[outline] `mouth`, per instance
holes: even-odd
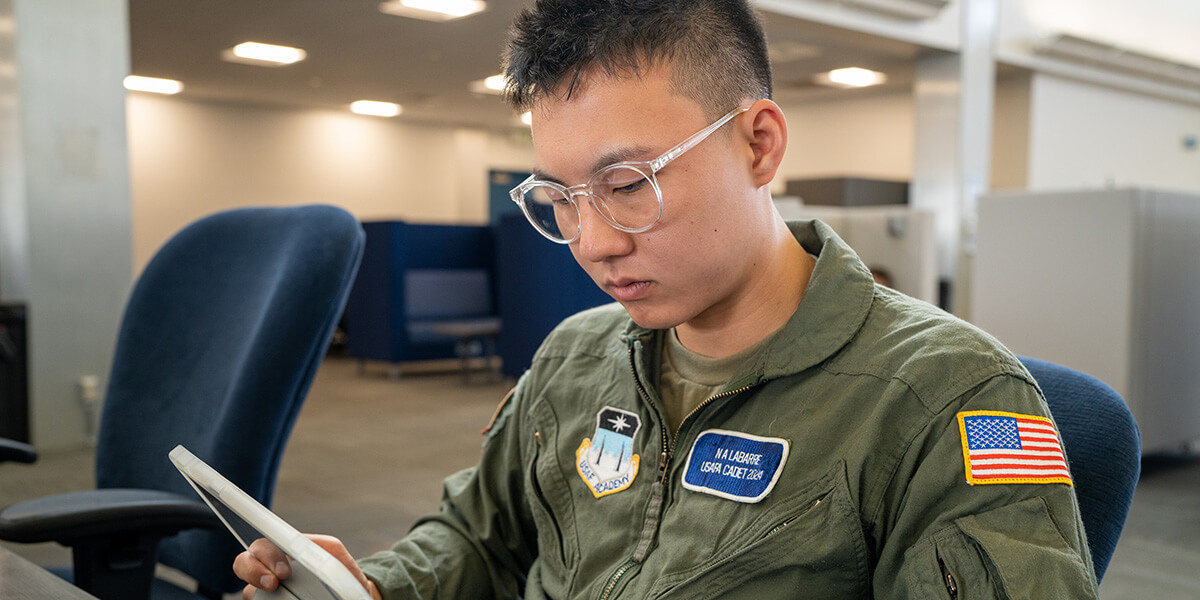
[[[638,300],[645,297],[651,286],[651,282],[642,280],[619,280],[617,281],[610,281],[607,286],[612,296],[619,302],[625,302]]]

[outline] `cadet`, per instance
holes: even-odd
[[[335,539],[321,538],[378,598],[832,598],[1094,598],[1096,583],[1059,438],[1039,390],[1017,359],[989,336],[949,315],[880,285],[848,246],[821,222],[785,223],[774,208],[769,189],[788,143],[784,114],[771,99],[771,76],[761,24],[746,0],[543,0],[517,17],[506,59],[510,101],[533,112],[534,174],[511,192],[535,228],[553,242],[567,245],[582,268],[618,302],[570,317],[548,337],[489,429],[478,466],[447,478],[441,510],[419,521],[392,549],[355,563]],[[270,590],[277,584],[279,552],[261,542],[234,565],[242,578]]]

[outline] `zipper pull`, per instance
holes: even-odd
[[[939,553],[937,556],[937,561],[943,577],[943,582],[951,600],[956,600],[958,597],[958,588],[954,578],[950,571],[946,566],[946,565]]]
[[[946,588],[952,599],[958,599],[958,589],[954,579],[953,575],[946,571],[945,576],[945,582]]]
[[[659,466],[656,478],[656,481],[661,482],[665,480],[669,456],[669,452],[665,451],[661,453]]]

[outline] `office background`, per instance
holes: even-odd
[[[488,172],[531,168],[530,133],[492,96],[442,102],[405,95],[405,112],[392,120],[354,115],[329,97],[339,86],[327,83],[319,100],[271,97],[260,89],[222,95],[211,85],[190,85],[171,98],[125,91],[120,80],[138,70],[139,64],[162,68],[141,46],[156,41],[151,55],[179,54],[196,63],[218,59],[189,47],[188,28],[166,27],[157,41],[133,35],[132,22],[144,32],[157,12],[200,10],[217,13],[236,4],[297,12],[258,18],[283,24],[331,6],[357,7],[358,18],[401,19],[377,13],[374,0],[213,0],[188,8],[174,0],[0,0],[0,300],[28,306],[31,434],[51,471],[87,478],[87,451],[97,407],[81,401],[81,377],[96,375],[103,390],[119,314],[134,277],[157,248],[184,225],[208,213],[237,206],[330,203],[345,207],[362,220],[398,219],[416,223],[481,224],[488,222]],[[771,28],[779,101],[788,116],[790,143],[775,192],[782,193],[788,180],[835,175],[909,181],[912,205],[935,212],[939,275],[963,295],[970,275],[962,232],[971,222],[976,194],[996,190],[1057,191],[1141,188],[1200,193],[1200,4],[1167,0],[757,0]],[[412,431],[438,422],[448,438],[474,427],[504,385],[456,389],[451,379],[394,381],[359,376],[349,364],[338,364],[320,382],[311,420],[301,419],[295,441],[303,459],[319,461],[335,431],[372,426],[364,420],[396,408],[369,394],[421,397],[428,408]],[[1169,463],[1155,463],[1151,486],[1138,492],[1155,508],[1130,515],[1137,532],[1117,554],[1114,599],[1155,578],[1187,598],[1200,553],[1196,547],[1195,470],[1171,472]],[[832,91],[812,84],[797,65],[840,60],[873,62],[892,78],[886,86]],[[319,530],[344,526],[322,519],[325,489],[304,501],[306,485],[299,457],[280,481],[294,493],[281,507]],[[361,543],[364,550],[385,543],[431,503],[437,485],[412,492],[414,507]],[[432,69],[428,52],[375,56],[372,60],[419,75]],[[399,477],[360,495],[379,512],[410,490]],[[385,429],[365,443],[375,455],[390,458],[394,432]],[[505,23],[520,0],[492,0],[488,18]],[[461,85],[498,71],[499,58],[459,77]],[[460,458],[428,462],[424,481],[434,481]],[[88,483],[71,477],[45,484],[46,491]],[[1072,39],[1092,46],[1091,52],[1067,57]],[[246,85],[268,72],[241,66]],[[363,532],[384,512],[358,514]],[[898,17],[906,9],[933,11],[928,18]],[[463,402],[438,419],[430,411],[444,410],[451,397]],[[222,19],[195,24],[196,37]],[[343,28],[336,20],[324,23],[330,35]]]
[[[213,211],[234,206],[330,202],[347,208],[360,218],[439,223],[484,223],[487,218],[487,170],[530,168],[529,132],[520,125],[475,117],[423,116],[420,103],[396,119],[361,117],[329,104],[306,105],[184,93],[170,98],[125,92],[119,81],[139,64],[129,28],[150,5],[169,13],[170,3],[66,0],[0,0],[1,186],[0,299],[29,305],[32,434],[42,448],[71,447],[86,441],[90,426],[78,400],[80,376],[105,374],[115,324],[133,276],[161,243],[186,223]],[[777,193],[788,179],[837,175],[911,181],[913,204],[936,212],[940,275],[950,281],[970,274],[958,273],[962,223],[972,213],[975,194],[992,189],[1061,190],[1137,186],[1188,191],[1200,190],[1200,157],[1193,140],[1200,131],[1200,84],[1196,80],[1198,8],[1169,0],[1133,4],[1117,0],[906,2],[937,7],[930,18],[902,18],[847,3],[812,0],[760,0],[776,49],[777,98],[788,114],[791,138]],[[824,91],[791,75],[789,55],[804,55],[803,36],[852,44],[884,64],[894,77],[890,85],[840,92]],[[1046,49],[1048,41],[1064,34],[1098,42],[1110,54],[1126,51],[1162,59],[1139,71],[1089,58],[1071,60]],[[495,0],[488,14],[504,23],[520,2]],[[187,30],[171,32],[180,54],[187,54]],[[498,70],[498,59],[482,73],[463,74],[462,85]],[[380,62],[415,60],[422,54],[380,57]],[[291,3],[300,13],[322,3]],[[282,10],[288,3],[261,3]]]

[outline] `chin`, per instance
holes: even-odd
[[[639,305],[635,303],[629,304],[621,303],[632,320],[639,326],[648,329],[664,330],[673,328],[682,323],[684,319],[673,318],[658,311],[651,310],[649,307]]]

